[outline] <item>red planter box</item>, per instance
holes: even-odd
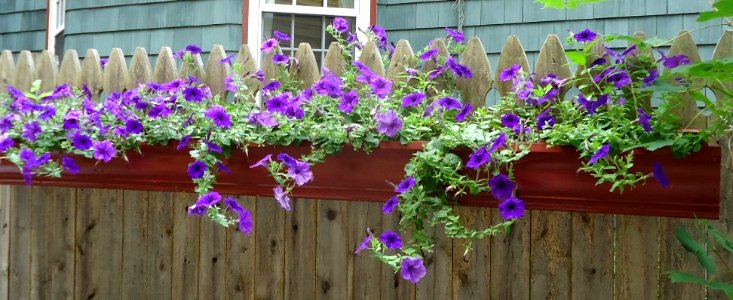
[[[580,165],[577,152],[573,148],[557,147],[548,148],[543,144],[532,145],[531,153],[515,165],[515,173],[518,186],[517,196],[526,202],[528,209],[681,217],[718,218],[720,203],[720,147],[704,146],[702,150],[682,159],[676,159],[667,148],[653,152],[639,151],[635,158],[635,165],[640,171],[650,173],[653,160],[661,163],[671,183],[670,187],[664,189],[653,179],[622,194],[609,192],[610,185],[594,186],[596,180],[591,176],[577,171]],[[415,152],[423,148],[421,142],[404,145],[394,142],[386,142],[369,154],[348,149],[327,158],[325,162],[313,167],[314,181],[293,190],[293,197],[369,201],[385,201],[396,193],[388,182],[398,183],[404,176],[404,166]],[[64,174],[63,178],[34,177],[32,184],[50,186],[192,192],[194,187],[187,175],[187,166],[192,160],[187,151],[176,151],[176,145],[142,147],[142,154],[128,153],[129,163],[119,158],[105,164],[87,159],[77,159],[82,171],[77,175]],[[248,168],[266,155],[284,152],[295,155],[307,152],[309,148],[305,146],[279,147],[249,147],[249,157],[237,150],[225,164],[233,173],[219,175],[216,190],[222,193],[271,196],[274,182],[265,168]],[[7,162],[0,164],[0,184],[24,184],[17,167]],[[462,205],[496,207],[497,203],[491,196],[482,194],[459,199]],[[459,153],[465,157],[469,153]]]

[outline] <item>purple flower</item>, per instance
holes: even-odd
[[[670,57],[666,57],[660,50],[661,57],[660,60],[666,68],[671,69],[675,68],[681,65],[685,65],[691,63],[690,59],[687,56],[682,54]]]
[[[249,210],[243,210],[243,211],[239,213],[239,230],[246,234],[247,235],[251,234],[252,231],[254,227],[253,220],[251,213]]]
[[[362,241],[357,248],[354,253],[355,254],[357,254],[362,251],[368,248],[370,245],[373,239],[373,236],[370,234],[368,234]]]
[[[520,65],[518,64],[514,64],[514,65],[508,68],[501,71],[500,76],[500,80],[502,81],[506,81],[511,80],[516,78],[519,73],[522,69]]]
[[[455,120],[458,122],[464,122],[469,114],[472,112],[473,106],[469,103],[465,103],[463,107],[459,113],[455,116]]]
[[[426,274],[426,269],[422,259],[418,257],[414,258],[406,257],[402,259],[400,266],[400,274],[403,279],[408,280],[414,284],[417,284]]]
[[[203,141],[207,146],[208,151],[218,153],[222,154],[223,150],[218,144],[205,140]]]
[[[265,106],[269,112],[275,112],[284,113],[288,106],[288,99],[290,95],[289,93],[284,93],[274,96],[265,102]]]
[[[431,116],[435,107],[436,102],[432,102],[434,103],[429,104],[426,108],[423,114],[423,117],[426,117]]]
[[[379,47],[384,49],[386,47],[387,39],[387,35],[386,30],[378,25],[370,25],[369,29],[379,41]]]
[[[663,188],[667,188],[669,185],[669,181],[667,177],[664,173],[662,167],[660,163],[654,160],[653,165],[653,175]]]
[[[379,113],[375,115],[375,117],[377,124],[377,130],[378,132],[387,136],[393,138],[400,132],[403,126],[403,122],[401,118],[392,109],[384,113]]]
[[[262,91],[266,93],[270,93],[280,88],[281,87],[281,83],[280,82],[276,80],[272,80],[264,86],[263,85]]]
[[[250,115],[249,120],[252,124],[253,123],[266,127],[274,127],[279,125],[278,121],[277,121],[271,113],[267,111],[265,111],[258,113],[254,113]]]
[[[506,133],[501,133],[494,142],[493,142],[488,150],[489,153],[493,153],[494,152],[505,145],[507,138]]]
[[[445,30],[447,34],[448,38],[450,38],[454,40],[458,43],[464,42],[465,38],[464,34],[457,30],[446,27]]]
[[[516,185],[510,178],[505,175],[500,173],[489,180],[489,186],[493,197],[499,200],[504,200],[510,197],[513,193]]]
[[[629,77],[627,72],[622,70],[614,73],[608,76],[607,81],[613,83],[618,89],[622,88],[631,84],[631,78]]]
[[[6,152],[9,148],[14,146],[15,144],[14,140],[12,138],[8,137],[2,137],[4,138],[0,139],[0,153],[2,153]]]
[[[392,231],[387,231],[382,234],[379,238],[380,241],[385,244],[387,248],[392,249],[398,249],[402,247],[402,242],[400,237],[396,232]]]
[[[126,121],[125,127],[125,131],[132,134],[138,134],[142,132],[144,128],[143,127],[142,123],[135,119],[131,118]]]
[[[19,156],[22,161],[26,164],[32,164],[36,161],[36,156],[32,149],[26,148],[24,148],[19,151]]]
[[[293,178],[298,186],[301,186],[313,179],[313,173],[311,172],[309,163],[301,161],[296,161],[296,163],[292,165],[289,165],[288,171],[288,175]]]
[[[264,53],[269,53],[273,51],[278,45],[278,41],[276,39],[272,38],[270,38],[262,43],[260,50]]]
[[[652,85],[655,82],[659,75],[659,73],[658,69],[654,68],[650,70],[649,71],[649,75],[646,77],[642,79],[643,85],[643,87],[647,87]]]
[[[598,149],[596,151],[592,156],[588,163],[591,165],[596,163],[599,159],[603,158],[609,155],[610,149],[610,145],[608,144],[604,144],[606,145],[603,145]]]
[[[409,176],[398,184],[395,188],[395,191],[401,194],[403,194],[407,192],[411,189],[416,185],[416,182],[413,176]]]
[[[74,175],[80,172],[80,168],[72,157],[62,157],[61,162],[63,168],[67,170],[70,174]]]
[[[429,49],[431,50],[426,51],[419,56],[419,59],[422,61],[434,60],[438,53],[438,49],[434,48]]]
[[[323,95],[327,95],[332,98],[338,97],[342,94],[341,88],[344,84],[340,78],[329,71],[330,72],[324,72],[324,74],[319,81],[314,84],[313,88],[318,94]]]
[[[199,102],[203,99],[205,95],[203,91],[199,88],[191,86],[184,89],[183,94],[184,98],[188,101],[193,102]]]
[[[197,215],[201,216],[205,214],[208,207],[212,206],[221,201],[221,195],[217,192],[212,191],[199,197],[195,204],[189,207],[188,212],[191,215]]]
[[[194,55],[202,53],[202,49],[197,45],[193,44],[189,44],[191,45],[187,45],[185,49],[187,51]]]
[[[519,127],[520,120],[518,116],[512,113],[506,113],[501,117],[501,121],[502,125],[506,127],[511,129],[515,129]]]
[[[455,60],[453,57],[449,57],[446,61],[446,64],[451,71],[457,76],[467,78],[472,78],[472,73],[468,67],[457,62]]]
[[[525,204],[523,201],[515,197],[509,197],[498,206],[498,207],[503,218],[507,220],[514,219],[519,219],[524,216]]]
[[[547,128],[550,128],[554,126],[556,122],[556,119],[553,115],[549,114],[549,108],[548,108],[538,115],[537,120],[538,129],[543,130]]]
[[[47,120],[55,116],[57,112],[54,106],[45,106],[42,111],[41,114],[39,114],[38,118],[42,120]]]
[[[269,161],[271,161],[272,154],[268,154],[260,160],[254,164],[249,167],[252,168],[253,168],[261,166],[265,166],[269,164]]]
[[[23,128],[21,136],[31,142],[34,142],[37,138],[42,132],[42,129],[40,125],[37,121],[34,121],[23,125]]]
[[[425,94],[420,92],[416,92],[407,95],[404,97],[402,103],[402,107],[410,107],[418,105],[426,98]]]
[[[287,211],[290,211],[291,209],[290,203],[290,199],[286,192],[279,186],[278,186],[274,188],[274,196],[275,198],[281,206],[281,207]]]
[[[240,214],[244,212],[245,210],[240,205],[235,198],[231,197],[229,197],[225,199],[224,198],[223,202],[228,208],[230,210],[236,212]]]
[[[235,57],[235,54],[230,54],[232,55],[229,55],[219,61],[219,64],[227,64],[232,65]]]
[[[278,31],[274,31],[273,33],[273,37],[278,40],[281,41],[288,41],[290,40],[290,36],[288,34]]]
[[[107,140],[103,141],[100,141],[93,144],[94,151],[93,156],[95,159],[104,161],[105,163],[110,161],[116,154],[116,151],[111,142]]]
[[[214,165],[217,167],[218,171],[223,172],[227,174],[231,174],[231,170],[227,167],[220,161],[219,161]]]
[[[438,104],[447,110],[459,109],[461,108],[461,104],[460,103],[457,99],[450,97],[444,97],[438,100]]]
[[[358,104],[359,100],[358,93],[354,90],[349,91],[349,92],[342,94],[341,99],[339,105],[339,110],[343,112],[344,113],[351,113],[356,105]]]
[[[104,69],[108,63],[108,58],[100,58],[100,65],[102,69]]]
[[[399,198],[396,196],[394,196],[384,203],[382,210],[383,214],[388,214],[392,213],[399,204]]]
[[[181,150],[189,144],[191,137],[191,135],[185,135],[187,136],[183,136],[179,142],[179,143],[177,147],[177,151],[179,151]]]
[[[187,169],[188,174],[191,179],[198,179],[203,177],[208,168],[205,162],[201,161],[195,161],[188,166],[188,171]]]
[[[13,115],[9,115],[0,119],[0,132],[4,133],[13,128]]]
[[[375,94],[378,98],[383,99],[391,92],[392,88],[392,82],[380,76],[375,75],[373,79],[369,82],[373,94]]]
[[[273,63],[278,64],[287,64],[289,60],[289,58],[287,55],[281,54],[277,54],[272,57],[272,59]]]
[[[213,121],[216,126],[224,128],[229,128],[232,124],[230,116],[222,106],[216,105],[212,105],[214,106],[209,107],[205,113],[205,116],[209,118]]]
[[[651,120],[651,116],[644,111],[641,107],[637,109],[637,111],[639,115],[638,122],[640,123],[642,127],[647,133],[652,132],[652,128],[650,122]]]
[[[586,109],[588,113],[592,115],[596,113],[597,109],[602,106],[607,104],[610,98],[611,97],[607,94],[601,95],[597,100],[593,101],[588,100],[582,93],[578,95],[578,103]]]
[[[472,169],[477,169],[489,162],[490,158],[490,154],[485,147],[480,147],[471,154],[470,153],[468,161],[465,166]]]
[[[92,140],[87,136],[83,134],[79,133],[76,133],[72,138],[72,143],[74,147],[80,150],[86,150],[92,147]]]
[[[343,33],[349,30],[349,22],[345,19],[340,17],[336,17],[332,22],[332,25],[335,30],[340,33]]]
[[[589,29],[586,29],[582,31],[575,34],[574,37],[576,41],[581,42],[583,43],[592,41],[597,37],[597,33],[594,32]]]
[[[298,162],[299,161],[286,153],[280,153],[277,157],[278,161],[279,160],[289,167],[295,166]]]

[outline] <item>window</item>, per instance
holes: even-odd
[[[300,43],[310,43],[319,65],[324,58],[329,45],[334,39],[326,32],[326,28],[335,17],[343,17],[349,21],[352,33],[357,28],[365,29],[369,26],[370,8],[370,0],[250,0],[247,40],[253,51],[259,51],[259,46],[265,38],[270,37],[274,29],[292,36],[290,41],[280,42],[284,54],[293,55]]]
[[[48,22],[48,27],[46,33],[46,42],[48,50],[54,50],[56,54],[61,55],[63,51],[64,45],[65,12],[66,8],[65,4],[66,0],[50,0],[47,14]]]

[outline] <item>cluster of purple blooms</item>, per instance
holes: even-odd
[[[305,161],[298,160],[286,153],[280,153],[277,158],[283,165],[287,167],[287,175],[294,181],[297,186],[301,186],[313,180],[313,174],[310,168],[310,164]],[[273,191],[275,198],[284,210],[291,211],[290,199],[287,191],[280,186],[276,186]],[[271,154],[264,157],[250,167],[250,168],[261,167],[269,167],[272,160],[272,156]]]
[[[240,231],[248,235],[252,232],[254,226],[252,216],[250,211],[240,206],[236,199],[232,197],[227,198],[222,201],[222,196],[217,192],[213,192],[213,191],[200,196],[193,206],[188,207],[188,213],[191,215],[195,215],[202,216],[206,214],[209,208],[222,202],[227,209],[238,214],[239,218],[238,222]]]

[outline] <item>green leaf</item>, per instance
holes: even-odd
[[[566,53],[569,59],[573,62],[578,65],[585,66],[586,64],[586,58],[585,53],[577,51],[567,51]]]
[[[544,8],[549,8],[560,9],[569,8],[573,9],[580,5],[583,5],[596,3],[605,1],[607,0],[536,0],[536,2],[544,5],[543,9]]]
[[[721,18],[733,16],[733,0],[719,0],[713,4],[713,11],[701,12],[697,20],[699,22],[704,22],[713,19],[717,18]]]
[[[697,243],[685,228],[679,227],[676,233],[676,236],[678,240],[687,251],[696,254],[700,252],[704,252],[705,250],[701,245]]]
[[[717,281],[707,281],[702,277],[692,274],[684,272],[678,271],[672,271],[667,273],[670,279],[674,283],[694,283],[703,285],[709,288],[723,291],[729,298],[733,296],[733,285]]]
[[[642,148],[646,149],[650,151],[654,151],[664,147],[666,147],[670,146],[674,144],[674,140],[670,139],[665,139],[667,140],[657,140],[650,142],[630,146],[622,150],[622,152],[630,151],[631,150],[637,148]]]

